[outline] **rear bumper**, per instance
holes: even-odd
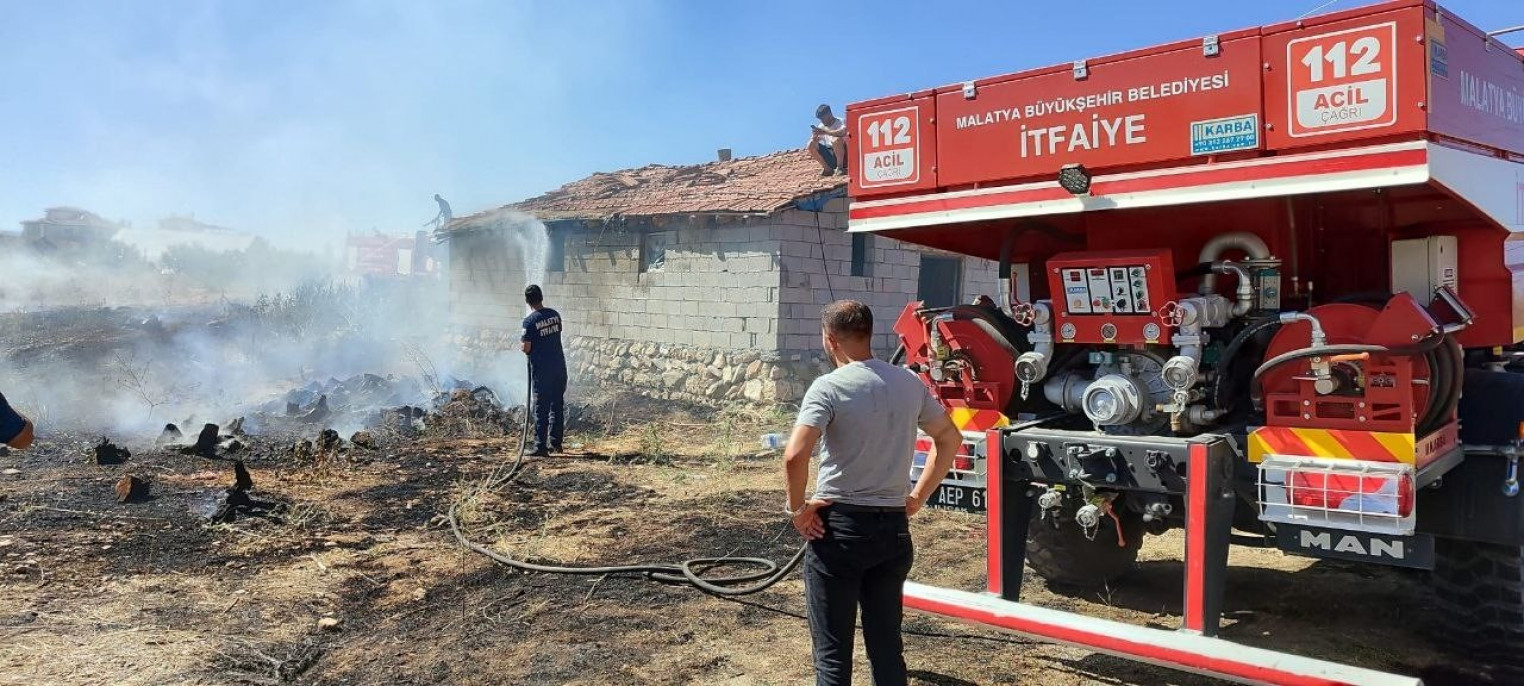
[[[1152,629],[999,599],[994,596],[940,588],[907,582],[904,594],[906,608],[1022,634],[1041,640],[1072,645],[1138,661],[1242,683],[1272,686],[1422,686],[1422,680],[1256,648],[1187,632]]]

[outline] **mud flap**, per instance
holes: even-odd
[[[1508,467],[1507,460],[1500,456],[1478,452],[1467,454],[1463,462],[1445,474],[1437,487],[1420,490],[1417,503],[1417,531],[1443,538],[1512,546],[1524,545],[1524,494],[1509,496],[1503,489]],[[1502,445],[1517,439],[1524,416],[1524,374],[1475,370],[1467,370],[1459,409],[1461,442],[1466,445]]]

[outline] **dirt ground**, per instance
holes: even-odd
[[[134,452],[124,466],[93,465],[90,436],[46,435],[33,450],[0,458],[0,684],[725,684],[734,686],[808,683],[812,675],[798,574],[758,596],[730,601],[640,578],[515,573],[455,546],[439,514],[513,453],[514,438],[418,440],[317,465],[291,457],[288,437],[254,437],[245,456],[259,496],[287,504],[278,521],[252,517],[213,525],[205,516],[233,480],[230,463],[152,448],[150,437],[116,437]],[[608,413],[618,421],[571,436],[588,455],[536,460],[502,493],[469,499],[462,511],[475,539],[532,557],[586,565],[727,555],[788,559],[799,540],[779,514],[779,459],[753,451],[755,437],[785,418],[715,415],[631,404]],[[1429,683],[1463,683],[1423,636],[1431,601],[1421,574],[1311,561],[1268,550],[1239,549],[1232,554],[1226,637],[1252,645],[1429,677]],[[920,616],[907,621],[907,653],[915,684],[946,686],[1013,684],[1215,684],[1213,680]],[[1030,602],[1168,629],[1179,624],[1182,538],[1167,534],[1147,541],[1139,571],[1109,593],[1065,594],[1029,574],[1022,593]],[[918,551],[913,580],[968,590],[984,588],[982,516],[928,510],[913,522]],[[128,472],[153,478],[152,501],[117,505],[111,485]],[[859,682],[867,682],[859,646]]]

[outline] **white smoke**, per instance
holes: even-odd
[[[546,275],[550,248],[547,228],[543,223],[531,216],[520,213],[509,213],[499,222],[511,241],[511,247],[516,248],[525,278],[527,284],[539,284],[543,286]]]
[[[170,279],[145,262],[122,269],[106,269],[83,263],[49,259],[29,251],[0,252],[0,312],[69,306],[84,307],[148,303],[160,299]]]
[[[369,374],[418,380],[418,395],[398,399],[401,404],[427,404],[435,391],[446,391],[458,381],[491,387],[505,404],[521,404],[527,392],[526,363],[513,335],[499,354],[465,355],[451,336],[447,280],[430,278],[362,284],[333,268],[280,270],[244,251],[226,254],[203,267],[218,283],[206,283],[208,275],[172,273],[141,258],[118,263],[56,259],[28,252],[0,256],[0,390],[25,410],[41,416],[49,430],[105,430],[139,435],[171,422],[224,422],[275,402],[291,389]],[[499,217],[493,227],[502,237],[505,289],[513,295],[503,316],[514,324],[524,313],[522,285],[544,281],[550,244],[543,223],[518,214]],[[346,433],[359,428],[356,417],[346,416],[337,428]],[[274,260],[294,262],[276,251]]]
[[[502,314],[514,326],[512,339],[502,352],[485,356],[465,355],[453,348],[439,355],[440,369],[452,375],[492,386],[506,405],[524,403],[528,392],[527,360],[517,347],[517,320],[528,315],[529,308],[520,295],[528,284],[545,284],[550,248],[548,232],[544,224],[532,215],[509,211],[497,211],[478,228],[501,239],[501,255],[461,256],[462,260],[485,258],[505,266],[497,287],[507,295],[505,307],[515,308]]]

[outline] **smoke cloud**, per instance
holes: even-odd
[[[452,343],[447,280],[435,277],[356,279],[321,259],[266,248],[220,253],[196,249],[167,251],[159,262],[150,262],[113,243],[108,248],[63,258],[25,251],[0,257],[0,389],[47,430],[106,430],[134,433],[150,432],[168,422],[218,422],[284,405],[282,399],[291,389],[369,374],[408,381],[390,404],[426,405],[458,380],[491,387],[505,403],[519,403],[527,391],[524,356],[515,349],[481,357],[467,356]],[[500,257],[534,282],[544,278],[548,242],[543,224],[525,215],[512,215],[496,221],[510,254]],[[345,433],[359,428],[360,417],[348,416],[333,426]],[[503,315],[513,322],[524,313],[518,308]],[[184,262],[176,270],[165,266],[176,259]]]

